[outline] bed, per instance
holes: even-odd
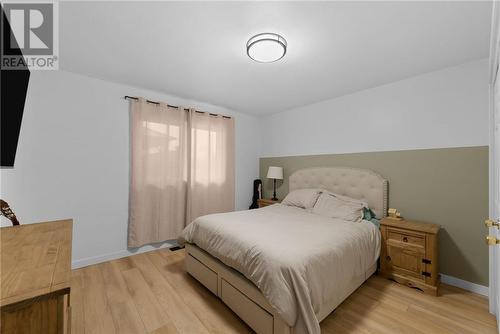
[[[210,215],[198,218],[184,230],[179,239],[186,247],[186,271],[215,294],[257,333],[292,334],[307,333],[320,334],[319,323],[376,271],[378,257],[380,250],[380,234],[377,227],[367,221],[352,222],[320,216],[306,210],[279,204],[275,204],[261,209]],[[294,172],[289,179],[289,190],[319,188],[366,202],[379,218],[384,217],[387,210],[387,181],[380,175],[369,170],[333,167],[304,169]]]

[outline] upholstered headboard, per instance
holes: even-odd
[[[308,168],[295,171],[289,178],[289,191],[306,188],[322,188],[338,194],[365,201],[368,205],[375,213],[377,217],[385,217],[387,213],[388,191],[388,182],[380,175],[370,170],[341,167],[324,167],[322,168]]]

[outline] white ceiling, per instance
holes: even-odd
[[[106,2],[60,2],[60,53],[61,69],[215,104],[246,113],[261,114],[276,112],[327,99],[488,56],[491,9],[491,2],[369,2]],[[262,32],[276,32],[285,37],[288,43],[288,52],[281,61],[267,64],[257,63],[247,57],[245,45],[250,36]]]

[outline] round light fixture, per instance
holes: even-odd
[[[285,39],[281,36],[277,34],[273,33],[262,33],[254,36],[248,40],[247,45],[247,53],[250,58],[258,62],[267,63],[276,61],[284,57],[286,53],[287,49],[287,43]]]

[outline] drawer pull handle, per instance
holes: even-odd
[[[408,238],[407,237],[403,237],[403,242],[408,242]]]
[[[386,260],[389,261],[391,261],[391,257],[390,256],[386,256]]]

